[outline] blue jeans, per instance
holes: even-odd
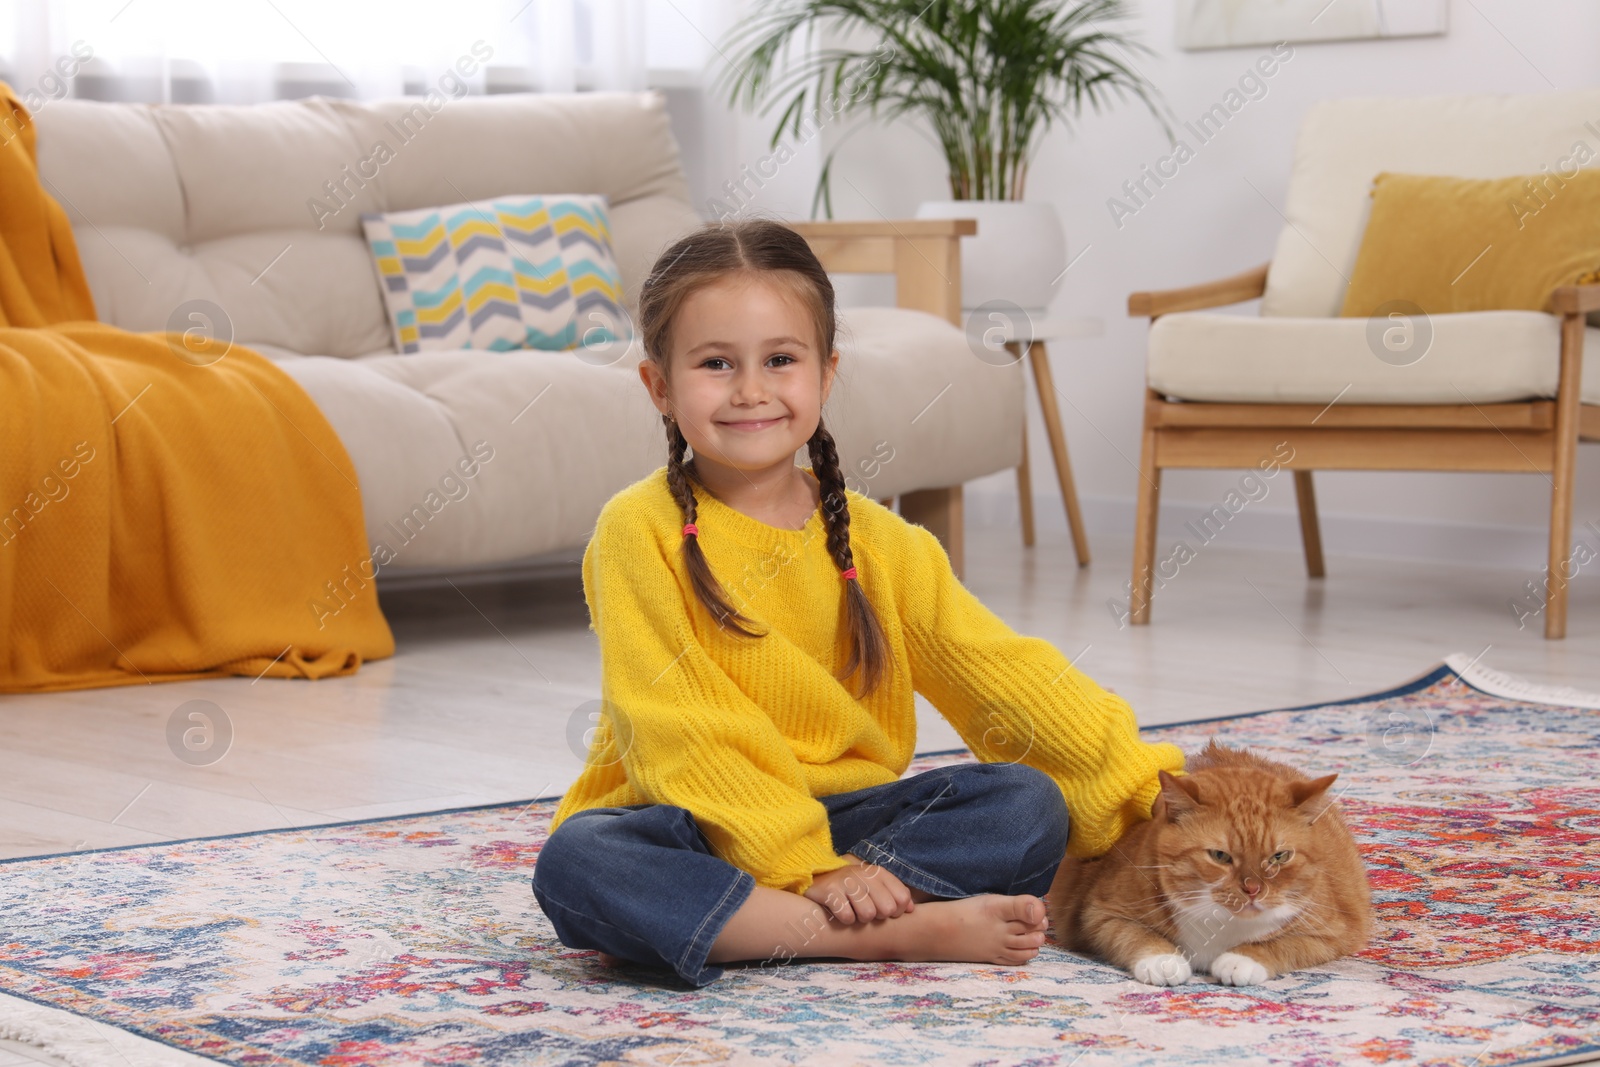
[[[643,964],[669,968],[690,985],[705,986],[721,977],[724,968],[706,965],[707,955],[726,922],[745,902],[756,885],[753,876],[716,856],[688,810],[670,805],[642,804],[585,810],[568,817],[544,845],[536,862],[532,890],[562,943],[571,948],[599,950]],[[834,850],[886,868],[906,885],[940,898],[962,898],[982,893],[1045,895],[1065,852],[1070,820],[1060,788],[1045,772],[1020,764],[980,763],[935,769],[883,785],[818,798],[828,811]]]

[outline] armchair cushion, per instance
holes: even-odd
[[[1569,171],[1600,153],[1600,132],[1590,126],[1600,114],[1600,87],[1544,93],[1359,98],[1323,101],[1310,107],[1299,129],[1283,212],[1285,219],[1274,253],[1261,308],[1262,316],[1337,316],[1372,202],[1368,194],[1373,177],[1384,170],[1481,178]]]
[[[1224,402],[1328,403],[1338,396],[1342,403],[1447,404],[1503,402],[1555,396],[1558,373],[1560,318],[1533,311],[1484,311],[1421,317],[1409,323],[1411,350],[1386,349],[1382,332],[1396,327],[1383,319],[1258,317],[1212,312],[1183,312],[1161,316],[1150,327],[1147,371],[1150,388],[1179,400]],[[1600,404],[1600,330],[1588,328],[1585,339],[1582,401]]]
[[[1600,267],[1600,170],[1573,167],[1568,172],[1492,179],[1477,179],[1383,172],[1374,179],[1371,211],[1341,312],[1346,316],[1370,316],[1390,302],[1405,301],[1429,314],[1504,309],[1549,310],[1551,291],[1572,284]]]

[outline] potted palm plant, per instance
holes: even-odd
[[[1064,231],[1052,204],[1023,202],[1029,163],[1048,128],[1128,95],[1141,101],[1172,139],[1172,129],[1153,87],[1129,61],[1151,51],[1115,25],[1131,16],[1125,0],[761,0],[753,14],[730,30],[720,50],[730,63],[716,80],[715,91],[729,91],[730,103],[769,112],[781,99],[788,101],[771,139],[775,149],[786,131],[808,139],[830,120],[864,111],[884,122],[913,115],[930,127],[948,165],[950,199],[921,203],[918,218],[978,218],[978,234],[963,247],[963,305],[971,309],[991,300],[1005,300],[1024,308],[1047,308],[1067,263]],[[825,158],[811,206],[815,217],[819,200],[832,219],[830,171],[842,141]],[[820,28],[839,40],[865,32],[875,39],[871,47],[811,47],[811,35]],[[800,61],[778,67],[803,33]]]

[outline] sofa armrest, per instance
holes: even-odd
[[[1551,294],[1552,310],[1558,314],[1577,314],[1600,310],[1600,284],[1562,286],[1553,290]]]
[[[831,273],[888,273],[896,275],[896,306],[929,312],[961,327],[960,237],[977,234],[976,219],[918,219],[912,220],[855,221],[833,220],[786,223],[805,237],[824,268]]]
[[[1180,289],[1136,292],[1128,297],[1128,312],[1131,317],[1147,316],[1153,319],[1166,313],[1222,306],[1257,298],[1264,294],[1269,263],[1264,264],[1230,277]]]

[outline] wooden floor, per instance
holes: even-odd
[[[367,665],[354,677],[316,682],[237,678],[0,698],[0,856],[12,857],[263,829],[560,794],[580,771],[584,719],[598,697],[598,658],[575,570],[568,576],[531,582],[389,594],[383,601],[399,642],[395,658]],[[1143,723],[1159,723],[1354,696],[1403,682],[1456,650],[1531,679],[1600,691],[1600,583],[1576,582],[1568,639],[1547,643],[1536,617],[1521,631],[1507,602],[1524,594],[1528,573],[1330,555],[1328,579],[1309,581],[1296,554],[1207,545],[1156,595],[1151,626],[1121,629],[1106,602],[1121,595],[1131,546],[1096,541],[1094,566],[1078,570],[1064,531],[1041,530],[1038,547],[1024,551],[1013,528],[969,529],[969,587],[1015,628],[1050,640],[1102,684],[1128,697]],[[208,765],[186,764],[169,748],[169,722],[184,704],[210,700],[231,723],[233,741],[223,757]],[[957,747],[960,740],[929,706],[921,705],[921,751]]]
[[[12,857],[248,831],[559,794],[580,771],[584,718],[598,696],[598,659],[575,567],[567,576],[534,582],[388,594],[383,605],[397,635],[398,654],[349,678],[315,682],[232,679],[0,698],[0,856]],[[1040,530],[1038,547],[1024,551],[1014,528],[968,528],[969,587],[1016,629],[1048,638],[1098,681],[1128,697],[1143,723],[1160,723],[1350,697],[1404,682],[1456,650],[1530,679],[1600,691],[1600,582],[1576,582],[1567,640],[1547,643],[1537,616],[1520,631],[1509,601],[1525,596],[1529,573],[1329,555],[1328,579],[1309,582],[1298,554],[1205,545],[1156,596],[1150,627],[1121,628],[1107,601],[1120,601],[1132,545],[1096,541],[1094,567],[1078,570],[1065,531]],[[225,714],[234,735],[225,755],[208,765],[186,764],[168,745],[169,722],[184,704],[209,700]],[[921,751],[958,747],[959,739],[929,706],[920,705]],[[0,1067],[56,1060],[12,1042],[0,1041]]]

